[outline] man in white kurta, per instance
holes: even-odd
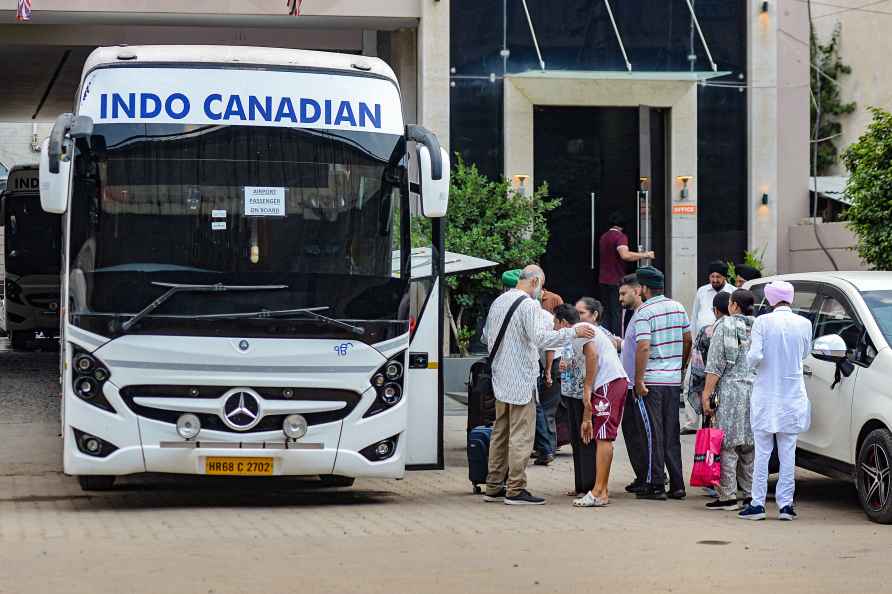
[[[717,261],[709,263],[709,282],[698,288],[690,315],[692,336],[696,338],[702,328],[714,325],[716,321],[713,302],[716,295],[722,292],[730,294],[735,290],[734,286],[727,282],[728,265],[721,261]],[[682,399],[685,410],[685,420],[682,427],[682,434],[694,434],[701,425],[700,415],[690,406],[686,393]],[[688,367],[682,384],[685,389],[690,385],[690,367]]]
[[[734,293],[735,287],[727,282],[728,265],[721,261],[716,261],[709,264],[708,272],[709,272],[708,283],[698,288],[690,315],[692,336],[696,336],[702,328],[713,325],[716,321],[713,305],[714,298],[720,292]]]
[[[751,504],[738,515],[743,519],[764,520],[769,461],[776,438],[780,467],[780,474],[776,489],[776,500],[779,510],[779,519],[791,520],[796,518],[793,503],[795,484],[795,451],[798,434],[807,431],[810,425],[810,405],[806,392],[803,373],[803,362],[810,352],[812,343],[812,326],[809,320],[793,312],[790,306],[794,296],[793,286],[784,281],[774,281],[765,288],[765,297],[775,310],[756,319],[752,329],[752,340],[747,359],[750,365],[757,369],[751,400],[751,418],[756,451]]]

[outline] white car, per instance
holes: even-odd
[[[812,410],[811,429],[799,436],[796,461],[798,466],[831,477],[852,480],[855,484],[862,507],[872,521],[892,524],[892,370],[892,272],[823,272],[785,275],[751,281],[744,286],[756,294],[757,314],[769,308],[763,297],[765,284],[774,280],[786,280],[795,286],[794,311],[812,321],[815,341],[813,351],[804,363],[805,383]]]

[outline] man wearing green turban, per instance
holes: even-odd
[[[503,272],[501,279],[503,286],[508,289],[515,288],[520,278],[522,271],[519,269],[514,269]]]

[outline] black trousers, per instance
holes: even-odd
[[[605,309],[604,314],[603,326],[617,336],[622,336],[621,319],[621,305],[619,302],[619,285],[612,285],[600,284],[602,303]]]
[[[564,402],[567,407],[570,427],[570,441],[572,449],[573,459],[575,490],[577,494],[585,494],[594,487],[596,462],[596,441],[592,440],[589,444],[583,444],[581,437],[581,426],[584,410],[582,399],[570,398],[564,398]]]
[[[650,483],[654,488],[663,489],[665,484],[664,466],[668,474],[671,491],[683,490],[685,486],[682,467],[680,436],[679,408],[681,393],[681,386],[663,386],[647,385],[649,392],[643,399],[646,416],[645,422],[647,449]]]
[[[555,359],[552,364],[552,374],[553,384],[549,387],[545,387],[543,374],[539,395],[539,401],[537,405],[536,432],[534,444],[534,450],[539,455],[554,455],[557,449],[556,413],[562,398],[561,394],[560,371],[559,367],[560,359]]]
[[[635,481],[639,483],[647,482],[647,446],[643,420],[633,390],[630,389],[625,402],[624,412],[622,422],[622,432],[629,459],[635,475]]]

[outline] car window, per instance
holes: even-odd
[[[822,301],[818,315],[814,336],[819,337],[834,334],[841,336],[845,342],[850,353],[854,352],[858,345],[863,333],[863,328],[858,319],[853,314],[849,302],[834,295],[826,295]]]
[[[892,291],[884,290],[879,291],[871,291],[862,293],[865,303],[869,309],[884,336],[889,343],[892,344]]]
[[[757,317],[770,311],[770,309],[764,297],[765,284],[758,284],[751,286],[750,290],[753,294],[755,299],[754,302],[754,315]]]
[[[813,329],[815,328],[816,318],[814,307],[818,295],[816,287],[810,286],[803,286],[793,281],[795,291],[793,302],[791,306],[792,311],[807,318],[811,322]]]

